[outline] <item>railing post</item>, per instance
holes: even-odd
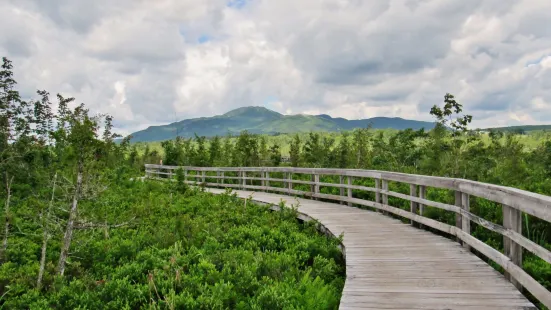
[[[225,175],[224,171],[221,171],[220,173],[221,177],[220,182],[222,185],[225,183]]]
[[[511,207],[506,205],[502,205],[503,215],[503,226],[508,229],[510,229],[522,235],[522,215],[520,210]],[[503,237],[504,249],[504,254],[516,265],[522,268],[522,247],[518,244],[512,240],[505,236]],[[514,279],[509,273],[505,273],[506,278],[514,285],[520,290],[522,290],[522,287],[519,282]]]
[[[204,184],[206,180],[205,178],[206,172],[205,170],[202,170],[202,183]]]
[[[386,192],[387,190],[388,192],[388,181],[383,179],[382,182],[382,191]],[[388,195],[385,193],[384,193],[380,196],[382,196],[382,202],[384,205],[388,205]]]
[[[313,184],[315,181],[315,174],[311,174],[310,177],[310,193],[312,196],[312,198],[314,198],[315,190],[315,185]]]
[[[341,186],[340,188],[340,196],[344,196],[344,187],[343,189],[342,185],[344,185],[344,179],[343,175],[339,175],[339,182]],[[345,203],[341,200],[340,203],[341,205]]]
[[[347,195],[350,200],[352,197],[352,188],[349,187],[347,190]],[[351,186],[353,182],[352,183],[352,178],[351,176],[347,176],[347,183],[350,187]],[[348,206],[352,206],[352,202],[349,201],[348,204]]]
[[[293,181],[292,183],[293,177],[292,172],[289,172],[288,175],[288,194],[290,194],[292,189],[293,189]]]
[[[265,172],[265,177],[266,181],[265,182],[266,188],[270,187],[270,182],[269,180],[270,176],[268,171]],[[266,191],[268,191],[267,188]]]
[[[468,212],[470,212],[470,198],[469,194],[465,193],[462,193],[462,210]],[[467,216],[462,216],[462,230],[468,234],[470,235],[471,231],[470,226],[470,220]],[[463,243],[463,247],[468,250],[470,250],[470,246],[465,243]]]
[[[462,193],[459,191],[455,191],[455,206],[462,208]],[[461,214],[457,213],[456,212],[455,219],[455,226],[460,229],[462,229],[462,218]],[[461,243],[460,237],[459,239],[457,236],[456,240]]]
[[[246,188],[245,189],[246,185],[246,172],[244,171],[240,172],[242,173],[242,189],[245,190]]]
[[[410,212],[414,214],[417,214],[418,210],[418,205],[416,202],[412,201],[410,201]],[[417,197],[417,185],[413,184],[410,184],[410,196],[415,197]],[[413,220],[410,221],[413,226],[417,226]]]
[[[379,191],[380,189],[380,180],[378,179],[374,179],[375,183],[375,187],[377,191],[375,193],[375,201],[376,203],[380,203],[380,195],[381,195]]]
[[[384,192],[388,191],[388,181],[384,179],[382,179],[381,182],[382,191]],[[384,193],[381,194],[382,200],[382,204],[384,205],[388,205],[388,195]],[[382,211],[382,214],[388,215],[388,212],[384,211]]]
[[[320,193],[319,179],[320,181],[319,174],[315,174],[314,176],[315,188],[314,186],[315,192],[313,193],[318,194]],[[315,199],[318,200],[318,198]]]
[[[424,199],[426,198],[426,187],[423,185],[419,185],[419,190],[418,194],[419,198]],[[425,205],[421,203],[418,204],[419,211],[419,215],[422,216],[424,215],[424,207]],[[424,226],[421,224],[418,226],[421,228]]]
[[[261,186],[264,187],[264,192],[265,190],[265,173],[262,171],[260,171],[261,182]]]

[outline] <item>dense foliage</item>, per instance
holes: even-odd
[[[215,156],[209,156],[208,147],[198,148],[197,139],[177,139],[163,142],[163,157],[157,152],[153,158],[150,151],[145,152],[145,156],[150,163],[163,158],[165,164],[199,166],[277,166],[281,164],[281,155],[274,154],[273,150],[288,149],[289,157],[285,165],[308,167],[332,167],[380,170],[461,178],[514,187],[551,196],[551,139],[547,136],[536,145],[528,147],[523,143],[524,136],[519,132],[492,131],[487,134],[466,129],[473,117],[462,114],[462,107],[451,94],[446,94],[442,107],[436,106],[431,109],[431,113],[439,124],[431,131],[409,129],[393,132],[376,131],[368,128],[337,134],[312,132],[306,135],[295,135],[282,146],[281,140],[270,145],[267,137],[244,132],[235,137],[217,138],[201,142],[217,141],[221,146]],[[522,233],[537,244],[551,250],[551,224],[524,213]],[[523,265],[524,269],[547,288],[551,290],[551,265],[525,250]],[[500,205],[477,197],[471,197],[471,212],[497,224],[502,224],[502,209]],[[503,250],[503,236],[472,223],[472,235],[499,250]],[[455,225],[455,217],[453,213],[427,206],[425,216]],[[429,189],[427,193],[429,199],[454,204],[453,192],[445,190]],[[389,189],[409,195],[409,185],[391,182]],[[409,209],[409,202],[392,197],[388,200],[391,205]],[[354,190],[354,197],[374,200],[373,193]],[[357,185],[374,186],[374,180],[358,179],[353,182]],[[340,194],[336,188],[322,187],[321,193]],[[337,183],[338,179],[322,175],[321,182]],[[309,186],[295,184],[295,189],[309,190]],[[302,177],[295,174],[295,180]]]
[[[3,232],[0,253],[0,309],[140,309],[329,309],[337,307],[344,282],[344,263],[338,246],[339,240],[319,235],[314,224],[299,224],[293,208],[275,213],[230,194],[215,196],[187,186],[178,175],[179,182],[170,183],[139,180],[139,168],[146,159],[130,147],[128,138],[115,144],[116,135],[112,132],[112,117],[108,115],[91,116],[83,104],[76,105],[73,99],[58,95],[56,104],[52,103],[46,91],[38,91],[39,100],[24,101],[15,89],[11,62],[4,58],[0,78],[0,161]],[[208,152],[213,156],[197,159],[203,165],[219,159],[216,140],[206,143],[204,138],[197,137],[196,149],[200,153]],[[245,146],[252,140],[242,139],[241,145]]]
[[[289,215],[271,215],[261,208],[247,208],[230,196],[214,197],[188,189],[182,181],[166,186],[127,181],[143,172],[143,163],[200,166],[272,166],[333,167],[382,170],[462,178],[515,187],[551,196],[551,140],[546,138],[529,148],[523,143],[522,133],[493,131],[488,134],[466,129],[472,118],[462,113],[462,107],[451,94],[446,94],[443,105],[433,107],[430,112],[438,124],[433,130],[376,131],[368,127],[333,134],[313,132],[276,140],[244,131],[236,137],[200,137],[162,141],[162,152],[147,144],[142,149],[127,138],[118,142],[112,131],[112,118],[106,115],[90,116],[84,105],[75,105],[73,99],[58,95],[56,104],[51,103],[47,91],[38,91],[39,100],[23,101],[16,90],[10,61],[4,58],[0,78],[0,157],[2,218],[4,222],[0,258],[0,302],[14,308],[57,304],[69,309],[81,303],[94,308],[116,298],[112,308],[142,305],[169,308],[176,304],[192,307],[236,307],[244,303],[249,307],[263,308],[300,307],[305,309],[331,307],[338,301],[343,270],[333,242],[315,235],[312,227],[295,224]],[[524,214],[522,233],[541,246],[551,249],[551,224]],[[547,288],[551,289],[551,265],[525,251],[523,268]],[[472,196],[470,211],[493,223],[502,224],[501,205]],[[503,250],[503,237],[473,223],[471,234],[497,249]],[[427,206],[425,216],[454,225],[454,214]],[[453,192],[429,188],[426,197],[431,200],[453,204]],[[390,190],[409,194],[408,184],[390,183]],[[408,201],[391,197],[388,203],[408,210]],[[354,190],[354,197],[374,200],[373,193]],[[373,179],[356,179],[353,184],[373,186]],[[336,188],[322,187],[321,193],[339,194]],[[236,264],[236,250],[243,256],[243,266]],[[320,181],[337,183],[338,179],[325,176]],[[296,185],[296,189],[308,190],[307,185]],[[289,154],[288,160],[282,160],[282,151]],[[290,263],[290,268],[280,269],[283,263]],[[238,269],[241,277],[231,276]],[[322,299],[314,292],[324,292]]]

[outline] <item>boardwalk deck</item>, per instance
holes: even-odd
[[[268,193],[236,190],[237,196],[244,198],[251,196],[253,200],[264,203],[278,205],[282,199],[287,205],[299,203],[299,212],[317,220],[334,235],[344,234],[343,244],[346,258],[346,280],[339,309],[536,309],[505,277],[456,242],[450,240],[427,231],[415,228],[390,217],[373,212],[343,205]],[[206,189],[216,194],[224,193],[223,189]]]

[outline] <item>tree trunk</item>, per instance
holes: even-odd
[[[83,159],[79,159],[78,165],[77,180],[72,206],[70,211],[69,218],[63,239],[63,242],[60,255],[58,267],[58,274],[63,276],[65,270],[65,266],[68,256],[70,245],[72,240],[72,236],[77,215],[78,202],[82,185],[83,173]]]
[[[7,172],[5,173],[6,185],[7,195],[5,205],[5,227],[2,245],[2,247],[0,251],[0,262],[1,264],[4,260],[4,256],[6,252],[8,243],[8,238],[10,226],[9,214],[10,210],[11,189],[11,185],[13,181],[13,175],[10,180]]]
[[[46,216],[42,218],[43,226],[43,241],[41,251],[41,255],[39,272],[37,280],[37,289],[40,290],[42,286],[42,281],[44,273],[45,267],[47,247],[48,241],[50,237],[48,226],[48,222],[50,217],[51,210],[53,203],[55,192],[56,183],[57,177],[57,172],[54,176],[54,178],[51,198],[46,215]]]

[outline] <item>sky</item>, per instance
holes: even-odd
[[[0,54],[13,61],[20,92],[26,98],[34,98],[38,89],[74,97],[88,106],[91,111],[112,114],[117,131],[125,135],[147,127],[194,117],[218,115],[241,106],[263,106],[284,114],[323,114],[354,119],[382,116],[431,121],[430,106],[442,104],[445,93],[453,93],[467,113],[473,115],[473,128],[526,124],[551,124],[551,1],[547,0],[369,0],[94,0],[0,0]]]

